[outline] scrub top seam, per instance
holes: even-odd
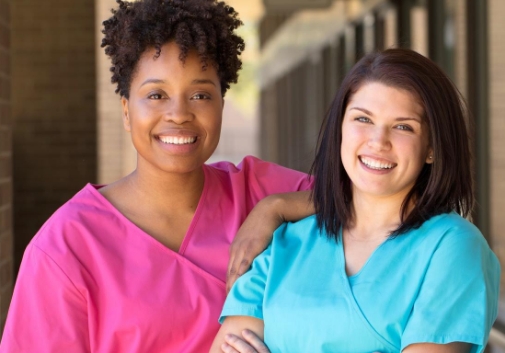
[[[207,166],[203,164],[204,178],[204,185],[201,196],[196,209],[195,213],[188,229],[179,249],[177,253],[183,256],[185,252],[194,233],[194,229],[195,229],[198,222],[203,211],[204,205],[206,203],[206,199],[209,187],[209,171]]]
[[[347,299],[353,309],[368,331],[381,342],[396,352],[397,348],[387,340],[377,332],[366,318],[364,314],[359,307],[351,287],[350,286],[349,279],[346,273],[345,266],[345,256],[343,244],[342,230],[341,229],[339,235],[341,239],[337,244],[340,255],[340,277],[343,284],[344,288],[348,293]]]

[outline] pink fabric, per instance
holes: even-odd
[[[225,297],[225,281],[229,246],[239,226],[253,206],[267,194],[308,189],[310,185],[305,175],[248,156],[238,167],[226,162],[205,167],[205,186],[194,218],[178,253],[173,252],[132,224],[89,184],[56,212],[45,224],[34,238],[26,250],[18,277],[0,348],[0,352],[63,352],[67,353],[80,352],[157,352],[207,352],[219,327],[218,319]]]

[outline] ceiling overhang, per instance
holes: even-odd
[[[313,9],[329,7],[333,1],[331,0],[263,0],[265,6],[266,12],[291,12],[303,9]]]

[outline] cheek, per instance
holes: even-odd
[[[214,131],[220,134],[222,126],[222,118],[223,117],[220,116],[216,117],[213,125]]]
[[[206,127],[206,131],[207,130],[209,134],[212,134],[211,138],[217,138],[218,140],[221,132],[222,123],[222,119],[221,110],[216,109],[213,113],[214,114],[209,115],[204,119]]]
[[[349,172],[349,169],[354,161],[355,161],[356,150],[355,145],[355,140],[348,133],[347,135],[343,135],[342,140],[340,152],[341,162],[346,172]]]
[[[342,155],[346,153],[356,153],[355,149],[366,140],[365,134],[360,129],[356,129],[348,127],[348,128],[343,127],[342,133],[341,152]]]
[[[426,158],[427,148],[423,142],[419,141],[414,141],[407,139],[400,139],[396,142],[397,150],[401,152],[402,158],[411,166],[416,170],[416,172],[421,170],[425,163]]]

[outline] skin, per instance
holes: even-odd
[[[215,150],[219,142],[224,102],[216,69],[211,65],[204,70],[199,58],[195,52],[190,52],[184,63],[179,58],[180,51],[175,43],[171,42],[164,45],[158,58],[154,58],[155,49],[150,49],[143,54],[137,66],[134,78],[131,83],[130,99],[122,98],[124,128],[131,133],[133,143],[138,152],[140,163],[174,174],[202,173],[202,166]],[[162,143],[161,138],[180,137],[196,138],[195,144],[177,145]],[[183,146],[189,148],[176,148]]]
[[[423,118],[423,107],[412,94],[406,91],[386,86],[380,83],[370,83],[365,85],[352,96],[347,106],[342,125],[342,143],[341,156],[343,165],[349,177],[353,183],[353,198],[367,199],[373,202],[380,202],[384,200],[394,204],[401,203],[414,184],[425,163],[432,163],[433,160],[429,158],[433,153],[429,145],[429,136],[428,127]],[[382,169],[366,166],[369,162],[378,163],[392,168]]]
[[[411,189],[425,163],[432,163],[433,159],[429,158],[433,153],[429,145],[429,130],[423,119],[423,108],[411,93],[377,83],[369,83],[360,88],[350,99],[345,112],[342,124],[342,145],[341,152],[342,164],[352,182],[354,221],[343,233],[346,258],[346,269],[349,276],[357,273],[372,253],[400,223],[399,211],[406,196]],[[370,167],[366,164],[380,165],[387,168]]]
[[[162,46],[160,56],[155,58],[156,51],[152,48],[143,53],[138,63],[130,87],[129,99],[122,97],[123,123],[125,130],[131,134],[132,141],[137,152],[137,167],[133,173],[99,190],[122,214],[138,227],[171,250],[178,251],[194,216],[204,185],[203,164],[213,153],[219,142],[224,102],[221,91],[220,81],[215,67],[209,64],[204,71],[197,53],[190,51],[184,63],[179,60],[180,50],[175,43],[170,42]],[[239,344],[240,349],[261,351],[262,341],[255,336],[245,334]],[[271,212],[283,212],[275,207]],[[176,140],[185,144],[175,144]],[[284,205],[275,203],[274,207]]]
[[[352,96],[347,106],[342,124],[342,141],[341,156],[343,165],[352,182],[354,217],[350,225],[343,230],[343,240],[347,274],[351,275],[359,272],[373,252],[400,223],[400,211],[403,200],[413,186],[417,177],[425,163],[433,163],[433,152],[429,142],[429,130],[423,118],[424,112],[422,105],[410,92],[373,82],[364,85]],[[256,318],[241,316],[231,316],[226,318],[213,344],[211,352],[255,352],[241,349],[239,339],[247,328],[259,337],[263,339],[264,329],[263,321]],[[410,345],[402,351],[406,353],[432,352],[437,353],[462,353],[470,351],[471,345],[459,341],[447,344],[419,343]]]
[[[124,129],[130,133],[137,153],[137,168],[133,173],[122,179],[99,190],[112,204],[132,222],[163,244],[174,251],[178,250],[192,220],[203,189],[204,175],[202,166],[214,151],[219,141],[224,101],[221,92],[220,82],[215,68],[211,64],[203,71],[197,53],[190,52],[184,64],[179,59],[180,50],[176,44],[171,42],[163,45],[159,58],[154,58],[155,50],[150,48],[141,56],[131,83],[129,99],[122,97],[123,119]],[[188,144],[163,143],[178,138],[184,138]]]
[[[263,251],[268,245],[271,239],[273,233],[283,222],[296,221],[314,214],[315,209],[310,197],[310,191],[295,192],[271,195],[266,197],[255,206],[243,223],[232,243],[230,250],[230,259],[227,274],[227,280],[226,287],[228,293],[236,279],[249,269],[255,257]]]
[[[253,317],[243,316],[234,316],[226,318],[213,343],[209,353],[265,353],[270,352],[263,342],[264,336],[264,325],[262,320]],[[244,338],[248,338],[251,343],[251,346],[244,344]]]

